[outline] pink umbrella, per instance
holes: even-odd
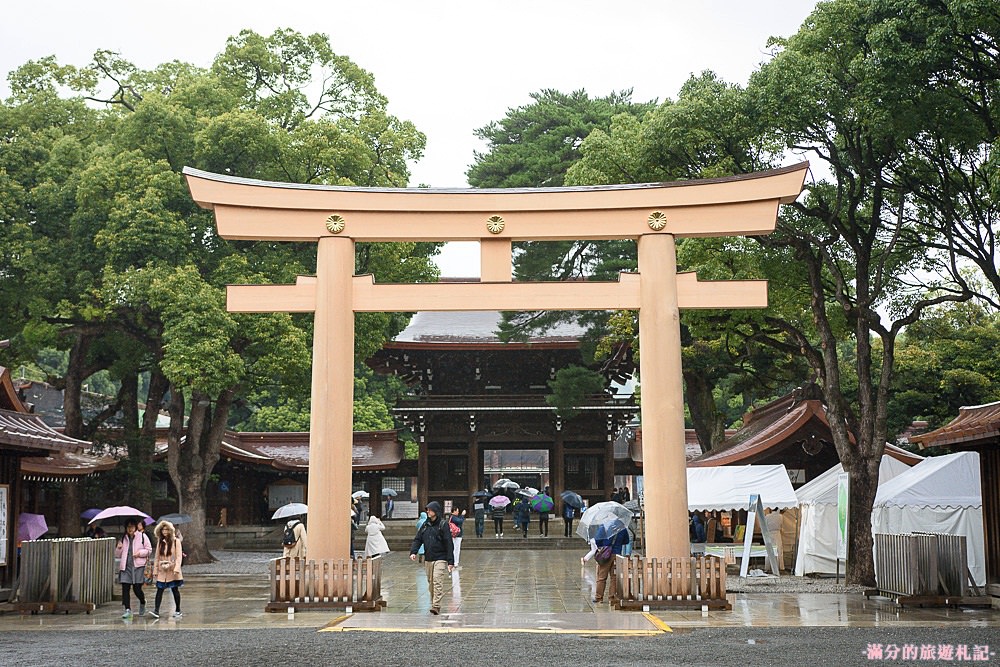
[[[37,539],[46,533],[48,529],[47,523],[44,516],[39,514],[23,513],[18,515],[17,538],[18,541],[32,541]]]
[[[494,507],[505,507],[510,504],[511,500],[507,497],[502,495],[497,495],[490,499],[489,504]]]

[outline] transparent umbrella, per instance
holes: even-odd
[[[633,520],[633,512],[618,502],[608,501],[595,504],[584,512],[578,523],[577,534],[585,540],[605,538],[609,539],[621,531],[626,530]]]
[[[272,517],[273,520],[277,519],[288,518],[304,515],[308,513],[307,505],[303,503],[289,503],[277,509]]]
[[[520,488],[519,484],[509,479],[503,478],[493,484],[493,489],[506,489],[515,490]]]

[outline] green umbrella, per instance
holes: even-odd
[[[554,503],[553,498],[548,495],[541,493],[533,495],[529,500],[529,504],[532,509],[533,510],[540,513],[546,513],[551,511],[554,507]]]

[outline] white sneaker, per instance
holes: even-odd
[[[153,610],[153,611],[148,612],[151,617],[156,618],[158,619],[160,616],[158,611],[157,610]]]
[[[174,619],[178,619],[182,618],[183,614],[179,611],[175,611],[172,615],[173,620]]]
[[[121,618],[126,619],[130,619],[134,616],[133,615],[130,609],[126,609],[122,614]]]

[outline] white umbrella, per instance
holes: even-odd
[[[359,490],[352,494],[352,498],[359,499],[366,499],[370,497],[369,493],[363,490]]]
[[[299,516],[307,514],[307,505],[302,503],[289,503],[277,509],[271,519],[279,519]]]
[[[520,495],[525,497],[530,498],[538,494],[539,490],[532,487],[523,487],[516,492],[517,495]]]
[[[509,479],[503,478],[494,483],[493,488],[498,489],[510,489],[515,490],[520,488],[520,485],[513,481]]]

